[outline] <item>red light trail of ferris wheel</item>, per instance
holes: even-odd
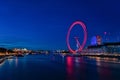
[[[70,52],[74,54],[78,52],[81,52],[83,49],[86,43],[87,39],[87,31],[86,27],[84,23],[80,21],[75,21],[75,23],[74,21],[70,27],[69,27],[66,39],[67,45],[68,48]],[[79,44],[79,46],[78,50],[73,50],[70,45],[70,41],[69,40],[71,31],[73,28],[74,27],[76,26],[74,25],[80,25],[82,28],[84,33],[84,37],[83,42],[80,46],[80,44],[78,41],[78,39],[75,39],[77,43],[79,43],[78,46]]]

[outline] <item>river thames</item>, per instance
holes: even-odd
[[[110,59],[108,58],[102,59],[94,57],[89,57],[91,58],[85,57],[71,57],[69,56],[65,57],[57,55],[53,56],[54,55],[26,55],[28,56],[20,57],[14,57],[10,59],[6,59],[3,63],[0,64],[0,80],[120,80],[120,66],[119,59],[114,59],[116,58]]]

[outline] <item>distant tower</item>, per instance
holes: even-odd
[[[101,45],[102,43],[102,37],[98,35],[97,36],[93,36],[91,40],[91,45]]]
[[[97,45],[101,45],[102,43],[102,37],[98,35],[96,36],[97,40]]]

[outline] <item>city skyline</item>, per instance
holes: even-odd
[[[0,1],[0,12],[1,10],[0,17],[0,29],[1,27],[0,36],[0,46],[3,47],[9,48],[20,47],[24,47],[32,49],[51,49],[49,50],[58,49],[67,49],[66,41],[66,37],[68,29],[73,22],[77,20],[81,20],[82,21],[86,24],[87,28],[88,36],[87,45],[90,44],[90,41],[92,37],[96,35],[101,35],[104,39],[104,35],[105,31],[106,33],[111,35],[119,33],[120,26],[119,22],[120,20],[120,9],[119,11],[120,4],[119,6],[120,1],[115,0],[114,2],[109,0],[90,0],[92,1],[86,0],[76,0],[72,1],[72,0],[67,1],[61,0],[55,1],[57,0],[48,1],[50,0],[45,0],[41,1],[37,0],[29,0],[31,1],[25,0],[15,1],[11,0],[13,1]],[[111,39],[112,42],[116,39]]]

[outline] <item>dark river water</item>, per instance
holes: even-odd
[[[115,59],[116,58],[110,59],[108,58],[102,59],[98,57],[97,58],[91,57],[90,58],[86,57],[64,57],[56,55],[57,56],[49,55],[28,55],[24,57],[13,57],[15,58],[5,60],[4,62],[0,64],[0,80],[120,80],[120,65],[119,60]]]

